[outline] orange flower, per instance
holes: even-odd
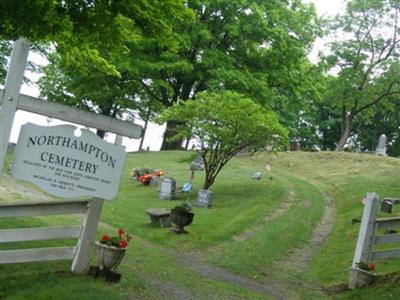
[[[370,263],[368,266],[369,270],[373,272],[376,270],[376,266],[375,263]]]
[[[125,234],[125,230],[121,228],[118,230],[118,234],[120,237]]]

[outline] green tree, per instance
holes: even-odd
[[[113,117],[120,116],[128,108],[135,108],[137,103],[135,100],[135,94],[131,92],[135,88],[130,84],[126,83],[124,76],[116,76],[98,68],[97,64],[90,64],[83,69],[72,67],[70,63],[65,61],[59,53],[55,52],[48,55],[49,64],[41,69],[45,75],[39,81],[41,96],[45,98],[49,101],[53,101],[91,111],[96,113]],[[97,133],[100,137],[104,137],[105,132],[99,130]]]
[[[165,111],[159,121],[167,121],[171,120],[178,121],[184,125],[177,127],[177,133],[173,138],[180,140],[188,136],[192,136],[200,142],[201,147],[199,152],[204,161],[205,171],[205,180],[202,188],[207,189],[214,184],[216,177],[223,167],[228,163],[231,158],[239,152],[246,149],[260,149],[268,144],[277,146],[284,145],[287,141],[287,131],[279,123],[277,117],[274,112],[267,110],[252,100],[240,94],[233,92],[227,91],[222,93],[205,92],[197,94],[196,99],[176,104]]]
[[[4,84],[6,74],[7,64],[7,59],[9,56],[11,52],[11,43],[5,40],[0,40],[0,84]]]
[[[332,54],[327,57],[327,62],[338,71],[336,79],[331,81],[325,96],[327,102],[333,105],[340,111],[341,119],[341,133],[336,146],[337,151],[342,151],[348,139],[354,132],[354,120],[362,114],[372,115],[368,110],[374,110],[380,102],[386,101],[390,96],[399,99],[400,91],[400,69],[397,64],[400,51],[400,34],[399,24],[400,1],[396,0],[354,0],[348,2],[346,12],[343,16],[338,16],[333,25],[333,29],[341,38],[332,43],[331,48]]]
[[[45,76],[40,80],[41,95],[51,101],[55,101],[87,109],[98,113],[115,117],[119,115],[128,108],[138,109],[140,114],[143,114],[137,100],[140,94],[137,81],[133,81],[128,70],[132,70],[133,58],[136,54],[129,50],[146,38],[153,38],[167,43],[173,40],[172,21],[189,16],[181,0],[153,1],[151,7],[147,1],[132,1],[94,1],[89,3],[85,1],[56,1],[52,3],[57,7],[47,13],[54,13],[55,17],[65,21],[66,25],[48,36],[42,34],[41,18],[34,21],[34,26],[38,24],[38,29],[32,32],[17,24],[13,24],[11,32],[21,34],[26,32],[33,38],[46,41],[53,41],[53,49],[48,56],[50,64],[42,69]],[[152,101],[144,101],[146,108]],[[105,132],[98,132],[98,136],[103,136]]]
[[[302,76],[307,74],[306,55],[318,31],[318,22],[313,7],[304,5],[299,0],[287,1],[225,0],[202,1],[192,0],[187,2],[187,7],[194,11],[196,19],[188,21],[177,20],[175,27],[176,37],[176,44],[167,46],[161,41],[153,39],[145,39],[133,52],[137,53],[132,74],[138,80],[149,97],[161,102],[167,108],[178,102],[196,98],[197,93],[207,90],[213,91],[224,90],[237,91],[250,97],[259,103],[283,112],[292,107],[295,101],[301,102],[297,96],[301,93],[299,87],[303,85]],[[176,121],[168,120],[162,149],[180,149],[181,141],[171,138],[175,135],[174,127],[179,125]]]
[[[375,151],[378,141],[380,135],[384,133],[387,137],[387,153],[391,156],[400,156],[400,101],[395,97],[389,97],[387,101],[377,104],[377,108],[364,117],[357,120],[355,135],[357,136],[357,142],[362,150],[367,151]]]

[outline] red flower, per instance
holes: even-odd
[[[128,242],[125,240],[120,240],[119,244],[119,248],[126,248],[128,246]]]
[[[139,181],[143,183],[141,184],[147,185],[149,184],[152,178],[153,177],[149,174],[144,174],[144,175],[139,177]]]
[[[369,270],[373,272],[376,270],[376,266],[375,263],[370,263],[368,266]]]
[[[108,234],[104,234],[102,237],[102,241],[109,241],[110,240],[110,236]]]
[[[159,170],[155,170],[154,172],[154,176],[155,175],[159,177],[164,175],[163,171]]]
[[[118,228],[118,234],[120,237],[125,234],[125,233],[124,229],[120,228],[119,230]]]

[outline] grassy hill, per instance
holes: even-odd
[[[344,292],[332,295],[326,292],[335,290],[338,285],[347,283],[347,276],[355,247],[359,224],[351,225],[352,218],[360,218],[363,208],[361,201],[366,192],[376,192],[381,196],[400,197],[400,159],[360,154],[327,152],[315,153],[296,152],[271,154],[265,153],[236,157],[221,173],[212,189],[214,193],[214,207],[210,209],[194,208],[195,216],[193,224],[188,227],[189,235],[176,235],[164,228],[153,228],[143,210],[152,207],[174,207],[179,201],[159,200],[157,187],[143,186],[130,177],[131,169],[135,167],[161,168],[177,180],[179,187],[189,178],[188,164],[189,152],[140,152],[129,155],[119,194],[116,199],[105,203],[98,235],[123,227],[135,236],[119,269],[124,274],[121,283],[113,285],[85,276],[74,276],[68,273],[70,262],[35,263],[12,265],[0,265],[0,298],[13,299],[54,299],[54,294],[60,299],[260,299],[279,298],[283,299],[336,298],[382,299],[400,297],[400,289],[395,279],[390,280],[382,276],[377,284],[365,289]],[[40,197],[51,198],[29,185],[18,182],[5,175],[1,181],[0,201],[26,201]],[[79,223],[79,218],[62,216],[42,218],[0,219],[0,228],[33,226],[70,222]],[[377,273],[383,275],[400,270],[400,260],[394,259],[377,263]],[[194,200],[202,182],[202,172],[196,172],[191,193],[180,195],[180,200]],[[19,247],[58,245],[54,241],[0,245],[1,249]],[[257,181],[250,178],[255,171],[263,172],[262,180]],[[273,166],[271,171],[264,169],[267,163]],[[61,241],[65,244],[75,241]]]

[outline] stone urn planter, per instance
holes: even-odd
[[[98,268],[102,271],[104,270],[109,271],[114,271],[118,266],[122,260],[125,254],[126,248],[119,248],[114,246],[110,246],[106,244],[104,244],[98,241],[95,242],[96,252],[96,256],[97,264]]]
[[[189,225],[193,222],[194,214],[194,213],[185,210],[178,207],[171,209],[171,213],[170,218],[171,222],[175,224],[175,227],[171,229],[174,232],[178,234],[185,233],[188,231],[184,230],[184,227]]]

